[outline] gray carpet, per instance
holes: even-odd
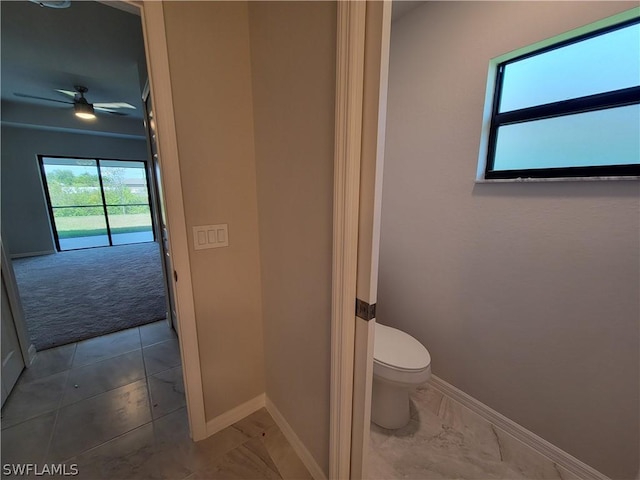
[[[32,340],[37,349],[41,350],[141,325],[165,318],[166,308],[160,253],[157,242],[61,252],[52,255],[15,259],[13,263],[27,323]]]

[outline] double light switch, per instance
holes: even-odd
[[[196,250],[225,247],[229,246],[228,235],[228,224],[220,224],[216,225],[193,226],[194,247]]]

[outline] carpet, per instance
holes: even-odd
[[[70,251],[43,256],[14,259],[13,265],[30,335],[37,351],[102,335],[152,322],[166,317],[166,309],[164,285],[159,248],[156,242]]]

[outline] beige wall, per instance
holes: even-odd
[[[630,8],[638,4],[612,2],[428,2],[398,20],[392,27],[390,78],[383,201],[379,303],[379,321],[401,328],[417,337],[431,352],[433,373],[613,478],[633,478],[638,470],[640,193],[637,182],[584,182],[532,184],[474,184],[488,64],[490,58]]]
[[[254,151],[248,11],[246,2],[167,2],[164,8],[186,222],[191,243],[193,226],[222,223],[229,224],[229,247],[197,251],[189,248],[206,415],[207,421],[264,392],[264,365],[257,208]]]
[[[285,417],[324,471],[328,472],[332,225],[336,10],[334,2],[252,2],[249,7],[250,17],[255,129],[265,342],[266,394]]]

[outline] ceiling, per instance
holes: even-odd
[[[65,9],[48,8],[25,1],[0,1],[1,75],[2,123],[30,123],[36,125],[45,121],[55,127],[57,117],[60,126],[76,124],[82,130],[84,124],[72,115],[72,105],[19,97],[13,94],[18,93],[60,100],[70,100],[68,96],[59,93],[54,89],[74,90],[74,85],[83,85],[89,88],[86,98],[90,102],[126,102],[136,106],[136,110],[125,110],[127,117],[102,114],[93,123],[93,129],[109,130],[111,125],[124,125],[134,122],[142,129],[141,77],[146,76],[144,72],[144,46],[139,16],[101,3],[89,1],[73,1],[70,7]]]
[[[2,102],[1,119],[3,124],[41,128],[71,130],[106,134],[143,136],[144,132],[142,126],[141,77],[146,77],[143,39],[140,19],[135,10],[123,3],[111,1],[96,2],[74,0],[68,9],[45,8],[26,0],[0,2],[1,70],[0,94]],[[59,100],[69,100],[68,96],[58,93],[55,89],[74,90],[74,84],[88,87],[87,99],[90,103],[103,102],[126,102],[136,106],[137,110],[125,110],[129,116],[123,117],[100,113],[96,121],[85,122],[72,116],[72,105],[16,96],[17,93]],[[393,1],[393,20],[397,19],[425,2],[419,1]]]
[[[407,14],[410,11],[416,8],[425,3],[426,0],[393,0],[392,7],[392,21],[395,21]]]

